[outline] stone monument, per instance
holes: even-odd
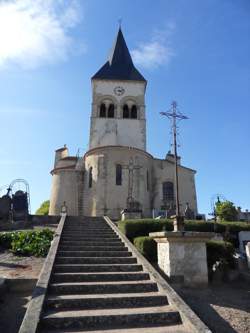
[[[176,120],[186,119],[188,118],[177,111],[177,103],[173,101],[171,110],[167,112],[161,112],[161,114],[173,120],[172,128],[173,132],[173,140],[175,163],[175,180],[176,212],[173,223],[174,225],[174,232],[166,232],[166,231],[150,233],[149,236],[154,238],[157,243],[157,252],[159,268],[169,277],[172,282],[177,282],[189,286],[202,286],[207,285],[208,281],[207,256],[206,251],[206,242],[214,236],[214,233],[200,232],[185,232],[184,218],[180,213],[178,178],[178,168],[177,142],[176,138],[177,134],[177,129]],[[193,217],[193,213],[187,202],[185,212],[185,217],[189,218]]]

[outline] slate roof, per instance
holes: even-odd
[[[110,54],[108,60],[92,78],[93,79],[121,80],[129,80],[142,81],[146,82],[145,79],[135,67],[130,54],[120,27],[117,36]]]

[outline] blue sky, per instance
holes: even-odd
[[[9,183],[16,178],[25,178],[30,185],[32,211],[36,210],[41,202],[49,198],[51,182],[50,171],[53,165],[54,150],[66,143],[73,156],[80,147],[82,152],[88,148],[89,120],[91,105],[91,90],[90,77],[104,64],[118,29],[118,19],[122,17],[122,29],[136,66],[148,81],[146,98],[147,114],[147,150],[157,157],[163,158],[170,147],[170,126],[167,119],[162,119],[159,112],[168,110],[172,100],[177,100],[181,112],[188,116],[189,120],[183,121],[180,126],[180,152],[183,164],[197,170],[196,181],[199,211],[204,214],[210,212],[210,200],[214,194],[219,193],[243,208],[250,208],[250,58],[250,0],[158,0],[154,1],[144,0],[123,1],[119,0],[73,0],[69,1],[61,0],[17,0],[0,2],[0,114],[1,134],[0,157],[0,187]]]

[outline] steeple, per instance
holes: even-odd
[[[121,30],[120,27],[112,49],[108,58],[108,60],[101,68],[91,79],[114,80],[123,80],[146,81],[145,79],[134,66],[133,62]]]

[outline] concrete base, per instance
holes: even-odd
[[[140,211],[127,211],[125,210],[121,212],[121,219],[122,221],[130,219],[141,219],[142,217],[142,212]]]
[[[182,283],[187,286],[206,286],[208,282],[207,255],[206,252],[206,242],[214,236],[214,233],[198,232],[157,232],[148,234],[154,238],[157,243],[158,257],[158,264],[160,268],[170,279],[171,282]]]

